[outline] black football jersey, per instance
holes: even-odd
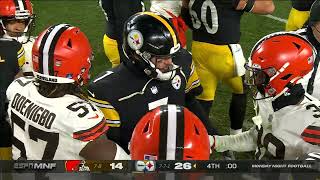
[[[235,44],[239,42],[240,38],[240,21],[243,11],[234,10],[236,6],[233,0],[190,0],[189,5],[190,9],[189,10],[192,20],[193,40],[197,41],[210,43],[219,45],[230,44]]]
[[[296,9],[296,10],[303,11],[309,11],[312,5],[315,0],[291,0],[292,4],[292,7]]]
[[[127,19],[132,15],[143,10],[143,1],[141,0],[129,0],[131,1],[123,0],[100,0],[100,5],[102,8],[106,17],[106,34],[108,37],[119,41],[122,42],[122,33],[124,24]]]
[[[174,57],[173,61],[181,67],[176,73],[173,79],[168,81],[160,81],[156,79],[152,79],[144,74],[135,72],[122,63],[117,67],[103,73],[93,80],[89,85],[88,89],[89,99],[102,110],[109,126],[120,128],[121,133],[120,142],[116,142],[125,149],[126,149],[132,133],[136,124],[145,113],[161,105],[170,104],[185,105],[185,93],[193,93],[201,89],[200,83],[191,60],[191,55],[186,50],[182,50]],[[108,133],[110,139],[114,140],[120,138],[114,138]]]
[[[0,38],[0,89],[0,120],[4,119],[5,112],[6,90],[11,82],[13,81],[15,76],[19,71],[20,67],[23,65],[25,60],[24,51],[21,44],[14,40],[8,39]]]

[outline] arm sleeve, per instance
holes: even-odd
[[[256,149],[257,145],[257,133],[255,125],[254,127],[253,127],[247,131],[235,135],[215,136],[215,145],[214,149],[218,152],[223,152],[229,150],[239,152],[244,152],[253,151]]]

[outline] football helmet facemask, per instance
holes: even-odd
[[[253,85],[264,97],[272,97],[276,98],[280,96],[285,92],[286,92],[297,83],[299,79],[300,79],[312,70],[314,61],[315,59],[313,46],[309,42],[299,35],[288,33],[282,33],[278,34],[273,34],[261,39],[253,48],[248,62],[245,66],[247,71],[246,84],[252,87]]]
[[[161,16],[151,12],[140,12],[130,17],[126,22],[124,26],[123,45],[123,50],[126,57],[124,61],[126,65],[126,63],[130,63],[134,65],[134,67],[148,75],[149,77],[154,78],[161,80],[169,80],[173,78],[176,71],[179,67],[173,63],[173,64],[169,71],[163,72],[156,68],[156,65],[150,60],[155,57],[158,58],[172,58],[176,52],[180,49],[180,44],[175,31],[169,20]]]
[[[26,43],[30,40],[31,33],[35,25],[34,21],[35,17],[35,15],[33,12],[32,4],[31,4],[30,0],[1,0],[0,3],[0,34],[8,38],[12,38],[15,39],[21,43]],[[8,34],[8,30],[5,26],[11,21],[23,21],[25,24],[25,28],[21,33],[11,32],[17,34],[17,37],[13,37]]]
[[[129,149],[133,160],[186,160],[209,160],[210,150],[209,137],[206,129],[201,120],[186,108],[176,105],[163,105],[149,112],[140,119],[135,128],[131,139]]]
[[[52,83],[75,83],[79,85],[82,85],[88,82],[90,74],[91,60],[93,59],[92,50],[89,42],[85,34],[81,32],[79,28],[66,24],[58,24],[50,27],[41,33],[34,43],[32,51],[32,59],[35,77],[40,80]]]

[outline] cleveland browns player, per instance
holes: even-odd
[[[252,50],[251,56],[251,60],[246,66],[250,76],[247,82],[255,89],[258,95],[254,97],[258,108],[257,116],[253,117],[254,125],[251,129],[238,135],[222,136],[214,136],[213,140],[215,145],[214,147],[216,151],[223,151],[227,150],[240,151],[255,151],[256,159],[279,159],[294,160],[306,154],[320,151],[319,131],[320,127],[319,114],[320,101],[306,93],[299,81],[313,69],[313,65],[315,58],[314,50],[311,44],[301,36],[290,33],[273,35],[259,41]]]
[[[181,13],[185,21],[192,30],[192,35],[193,39],[192,46],[192,58],[195,63],[196,69],[203,87],[203,92],[197,98],[200,102],[205,110],[208,118],[214,98],[217,86],[220,80],[226,83],[232,90],[232,97],[229,108],[229,114],[231,125],[230,134],[236,134],[241,132],[246,110],[246,93],[242,77],[245,72],[244,66],[245,60],[241,47],[238,43],[240,39],[240,20],[245,11],[257,14],[269,14],[273,12],[275,7],[272,0],[233,0],[229,1],[211,0],[183,0]]]
[[[35,40],[35,37],[31,36],[31,34],[35,25],[35,15],[33,11],[33,7],[30,0],[1,0],[0,3],[0,34],[3,38],[14,39],[21,43],[25,50],[25,62],[22,68],[23,74],[26,76],[32,76],[32,57],[31,53],[33,44]]]
[[[30,76],[16,79],[7,89],[7,98],[9,102],[8,114],[13,130],[13,160],[48,160],[93,159],[97,160],[130,159],[120,146],[109,140],[103,135],[108,129],[107,122],[99,109],[87,101],[80,88],[88,81],[92,57],[92,51],[88,40],[84,33],[79,28],[66,24],[58,24],[50,27],[41,33],[34,44],[32,51],[33,57],[34,78]]]
[[[202,89],[191,59],[189,52],[181,48],[175,32],[169,20],[161,16],[151,12],[142,12],[134,15],[127,20],[124,32],[123,47],[126,57],[122,59],[123,63],[116,67],[103,73],[94,79],[89,85],[88,89],[89,99],[101,109],[107,119],[108,125],[112,127],[107,133],[109,138],[121,145],[126,150],[133,131],[133,130],[140,118],[149,111],[161,105],[169,104],[175,104],[187,107],[203,121],[208,129],[212,133],[217,134],[213,128],[209,128],[208,122],[204,117],[200,104],[195,99],[195,95],[198,95]]]
[[[126,20],[132,15],[138,12],[144,11],[144,4],[142,0],[132,0],[128,1],[124,0],[99,0],[99,3],[104,13],[106,22],[106,29],[105,34],[103,38],[103,44],[106,56],[114,67],[120,64],[120,55],[122,55],[122,42],[123,36],[122,38],[123,27]]]

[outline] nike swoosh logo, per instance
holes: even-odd
[[[96,116],[88,118],[89,119],[95,119],[99,118],[99,115],[97,113]]]

